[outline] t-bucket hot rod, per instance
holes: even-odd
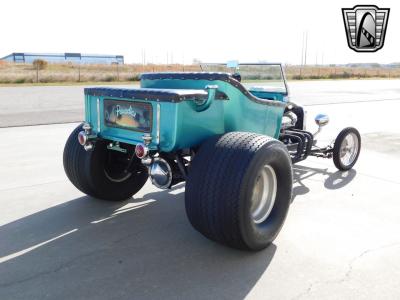
[[[359,155],[361,144],[360,135],[356,129],[349,127],[341,131],[333,143],[325,147],[317,147],[315,135],[305,130],[305,115],[302,107],[290,102],[284,73],[281,64],[237,64],[233,62],[226,64],[210,64],[202,67],[201,72],[167,73],[148,73],[141,76],[140,88],[130,89],[100,88],[85,88],[85,121],[72,132],[65,146],[63,161],[66,174],[72,183],[84,193],[96,198],[115,201],[128,199],[139,191],[149,178],[153,184],[162,189],[167,189],[185,180],[185,205],[188,218],[193,227],[210,239],[239,249],[260,250],[269,245],[277,236],[285,220],[292,197],[292,164],[312,156],[331,158],[338,169],[347,170],[353,167]],[[320,128],[329,122],[327,115],[318,115],[315,119]]]

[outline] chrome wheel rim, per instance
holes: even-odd
[[[111,175],[106,171],[108,170],[104,170],[105,175],[110,181],[115,182],[117,183],[122,182],[126,180],[131,177],[132,173],[131,172],[123,173],[117,175],[115,174]]]
[[[263,222],[267,219],[271,212],[275,202],[277,189],[277,181],[276,174],[273,168],[268,165],[264,165],[259,173],[256,178],[252,193],[251,204],[250,210],[252,219],[253,219],[254,223],[259,224]]]
[[[118,153],[111,152],[107,152],[106,155],[104,165],[104,173],[107,179],[111,181],[112,182],[118,183],[126,181],[128,179],[132,176],[132,172],[128,171],[127,168],[129,164],[129,161],[125,160],[125,158]]]
[[[347,166],[351,165],[353,163],[357,156],[359,147],[359,140],[356,134],[354,133],[348,133],[350,134],[346,135],[341,144],[339,152],[342,165]]]

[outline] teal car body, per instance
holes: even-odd
[[[276,88],[262,89],[258,88],[248,89],[230,73],[222,72],[197,72],[195,73],[153,73],[141,74],[140,88],[132,89],[91,88],[85,89],[85,121],[92,126],[92,131],[98,138],[135,145],[143,141],[143,134],[151,135],[150,150],[156,150],[162,152],[172,152],[181,149],[196,147],[209,137],[234,131],[254,132],[278,138],[280,133],[282,118],[287,102],[287,90]],[[107,116],[116,111],[117,116],[113,120],[121,117],[128,120],[141,114],[134,110],[144,111],[144,105],[147,110],[144,114],[148,125],[141,128],[131,126],[127,123],[121,124],[110,123]],[[112,101],[116,103],[110,111],[106,111]]]
[[[184,182],[185,194],[185,211],[192,226],[206,237],[234,248],[250,250],[261,250],[271,244],[281,230],[293,198],[293,164],[305,160],[308,156],[331,158],[338,169],[344,171],[350,170],[357,161],[361,147],[361,136],[353,126],[343,129],[332,144],[322,147],[316,144],[316,136],[329,121],[329,116],[322,114],[317,115],[315,121],[319,129],[315,134],[305,130],[305,110],[300,106],[288,101],[288,92],[282,68],[279,64],[250,64],[233,66],[233,73],[225,69],[232,69],[229,65],[215,64],[200,72],[170,73],[150,73],[142,74],[139,88],[85,88],[85,122],[77,126],[69,136],[63,152],[63,165],[67,176],[75,187],[90,197],[113,201],[126,201],[139,192],[149,181],[159,189],[169,189]]]

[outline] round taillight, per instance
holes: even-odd
[[[87,137],[86,133],[83,131],[82,131],[78,133],[78,141],[83,147],[86,143],[88,138]]]
[[[140,159],[144,158],[148,153],[148,149],[145,145],[141,144],[137,144],[135,148],[135,152],[136,156]]]

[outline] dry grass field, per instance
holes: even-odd
[[[332,66],[317,66],[287,66],[286,69],[287,78],[296,80],[307,79],[355,79],[378,78],[383,78],[387,79],[394,78],[400,78],[400,67],[393,68],[383,67],[354,67]]]
[[[87,82],[115,82],[138,81],[140,73],[146,72],[169,71],[175,71],[198,70],[198,66],[166,65],[104,65],[84,65],[62,64],[48,64],[43,70],[37,70],[32,64],[24,64],[4,63],[0,64],[0,84],[44,83],[64,83]]]
[[[114,65],[84,65],[62,64],[48,64],[44,69],[39,70],[30,64],[19,64],[0,62],[0,84],[53,84],[62,83],[66,84],[79,83],[88,83],[121,82],[138,81],[140,73],[147,72],[186,71],[200,71],[199,65],[156,65],[150,64],[146,65],[136,64]],[[384,68],[380,67],[370,68],[364,68],[360,67],[356,68],[332,66],[286,66],[286,72],[287,78],[292,80],[313,79],[344,79],[379,78],[400,78],[400,68]]]

